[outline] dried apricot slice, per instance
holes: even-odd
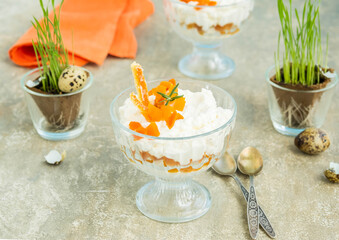
[[[214,6],[218,3],[216,1],[208,0],[179,0],[186,3],[193,2],[197,2],[197,5],[202,6]],[[196,9],[202,9],[197,7],[196,7]]]
[[[174,125],[175,122],[177,118],[177,114],[178,114],[175,110],[170,116],[167,120],[166,118],[166,124],[169,129],[171,129]]]
[[[138,122],[131,121],[129,124],[129,128],[134,131],[135,131],[139,128],[142,128],[142,125]]]
[[[155,122],[151,122],[149,125],[149,126],[146,127],[146,134],[152,136],[158,137],[160,134],[160,133],[157,126]]]
[[[155,122],[151,122],[146,128],[142,127],[142,126],[139,122],[135,122],[133,121],[129,123],[129,127],[130,129],[139,133],[152,136],[156,136],[156,137],[160,135],[160,133],[157,126]],[[139,139],[142,137],[134,136],[134,137]]]
[[[184,119],[184,117],[179,113],[177,113],[176,120]]]
[[[182,98],[179,98],[173,101],[173,105],[174,109],[178,110],[179,111],[183,111],[186,102],[184,97],[180,97]]]
[[[162,81],[160,84],[160,86],[162,86],[166,87],[166,90],[170,90],[168,89],[173,88],[173,84],[170,82],[166,81]]]
[[[176,80],[174,79],[170,79],[168,82],[172,83],[174,87],[176,84]]]
[[[150,120],[154,122],[157,122],[162,120],[162,113],[161,109],[160,109],[155,106],[151,104],[148,104],[148,108],[147,113]]]
[[[166,105],[168,106],[164,105],[162,107],[161,105],[162,116],[162,120],[165,120],[165,122],[168,118],[169,120],[169,118],[175,110],[172,106]]]
[[[162,93],[166,93],[166,91],[167,91],[165,86],[161,85],[157,86],[159,87],[154,88],[155,92],[154,90],[154,94],[156,97],[155,102],[155,106],[159,107],[160,106],[166,104],[163,102],[164,98],[159,94],[158,93],[158,92]]]
[[[129,128],[134,131],[142,134],[146,134],[147,132],[145,128],[143,127],[142,126],[139,122],[133,122],[133,121],[129,123]],[[142,139],[143,138],[139,136],[133,135],[135,141]]]

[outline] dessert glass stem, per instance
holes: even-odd
[[[168,179],[160,178],[156,178],[155,181],[150,182],[143,186],[138,192],[136,198],[136,203],[138,208],[143,214],[152,219],[163,222],[170,222],[174,223],[191,221],[205,214],[209,209],[211,205],[211,197],[209,192],[205,187],[189,178]]]
[[[192,53],[186,56],[180,60],[178,66],[180,71],[184,74],[190,77],[195,78],[209,80],[215,80],[225,78],[229,76],[233,73],[235,69],[235,65],[232,59],[224,55],[220,51],[221,43],[211,44],[206,44],[194,43],[194,48]]]

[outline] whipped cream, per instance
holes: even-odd
[[[197,135],[209,132],[225,124],[232,116],[232,111],[217,106],[216,101],[211,91],[203,88],[200,92],[192,92],[188,90],[184,90],[178,89],[178,95],[184,95],[186,102],[185,107],[182,112],[178,111],[184,118],[176,121],[174,125],[171,129],[168,128],[165,121],[156,122],[160,133],[160,137],[185,137]],[[219,155],[223,149],[226,135],[230,132],[231,128],[226,128],[210,135],[187,140],[154,140],[143,138],[135,142],[132,136],[129,142],[126,146],[136,145],[139,151],[147,152],[157,158],[166,157],[174,160],[178,162],[182,165],[186,165],[193,161],[197,161],[202,159],[204,155]],[[149,124],[136,106],[132,102],[129,97],[119,109],[120,118],[120,122],[128,128],[130,121],[135,121],[141,123],[143,127],[147,127]]]
[[[180,33],[194,40],[204,40],[214,38],[223,38],[229,36],[226,34],[222,34],[214,28],[217,26],[223,27],[227,24],[233,24],[235,27],[240,28],[241,23],[248,18],[254,6],[254,0],[214,0],[217,2],[217,6],[207,7],[203,7],[198,10],[191,6],[197,5],[197,2],[190,2],[186,4],[184,2],[174,3],[170,6],[165,6],[167,13],[173,11],[169,18],[172,22],[174,29]],[[196,24],[205,33],[200,34],[197,29],[188,27],[193,24]]]

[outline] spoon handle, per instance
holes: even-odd
[[[275,232],[271,224],[263,210],[260,206],[258,206],[259,218],[259,223],[260,225],[268,235],[269,237],[273,238],[277,237],[276,236]],[[237,183],[241,189],[246,202],[248,202],[248,198],[249,194],[245,187],[243,185],[239,178],[235,175],[232,175],[233,178]]]
[[[250,234],[250,236],[253,238],[251,239],[256,239],[257,237],[259,225],[259,220],[258,207],[254,185],[253,176],[250,176],[250,187],[249,196],[247,204],[247,213],[248,223]]]

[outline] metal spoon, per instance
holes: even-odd
[[[248,202],[248,198],[249,194],[245,187],[243,185],[240,180],[235,174],[237,167],[236,161],[234,159],[228,152],[226,152],[223,157],[216,162],[212,167],[215,172],[221,175],[225,176],[229,176],[233,178],[241,189],[246,202]],[[276,235],[266,215],[259,205],[258,210],[259,208],[259,222],[261,226],[265,231],[271,238],[275,238]]]
[[[238,157],[238,168],[242,173],[250,176],[250,190],[249,197],[247,205],[247,212],[248,222],[250,234],[253,239],[256,239],[257,237],[259,225],[259,220],[258,207],[255,190],[254,185],[254,181],[253,176],[261,171],[263,166],[263,161],[262,157],[260,153],[256,148],[252,147],[247,147],[242,150]]]

